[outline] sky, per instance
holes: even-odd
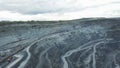
[[[21,21],[36,20],[40,20],[44,21],[49,20],[68,20],[84,18],[97,17],[108,17],[106,18],[113,17],[119,17],[120,15],[120,0],[0,0],[0,21],[4,20],[15,21]]]

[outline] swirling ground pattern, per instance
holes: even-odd
[[[5,61],[0,62],[0,67],[3,68],[120,68],[120,23],[118,19],[102,19],[104,20],[99,19],[101,20],[96,20],[78,21],[80,20],[69,21],[67,21],[71,23],[63,24],[52,24],[52,28],[49,24],[42,26],[39,24],[40,25],[30,24],[26,24],[21,26],[21,24],[12,24],[8,26],[7,25],[3,26],[1,26],[0,41],[1,45],[0,46],[0,53],[1,55],[5,53],[7,55],[11,55],[9,56],[13,58],[12,59],[9,63],[8,60],[3,60]],[[4,59],[2,58],[4,57],[0,56],[0,60]]]

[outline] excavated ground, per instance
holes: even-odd
[[[49,22],[42,22],[42,23],[38,21],[26,22],[4,22],[0,23],[0,68],[120,68],[120,19],[116,18],[112,19],[113,18],[109,19],[86,19],[78,20]]]

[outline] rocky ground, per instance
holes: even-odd
[[[66,21],[46,22],[35,22],[35,21],[28,23],[30,22],[18,22],[20,23],[12,22],[5,22],[0,23],[0,68],[120,68],[120,20],[119,18],[103,19],[105,18],[99,19],[95,19],[89,18],[91,19],[85,19]]]

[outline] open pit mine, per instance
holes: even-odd
[[[6,21],[1,21],[0,24],[0,68],[120,68],[120,18],[84,18],[86,19],[81,19],[65,21],[29,21],[25,22],[21,21],[16,21],[12,22]]]

